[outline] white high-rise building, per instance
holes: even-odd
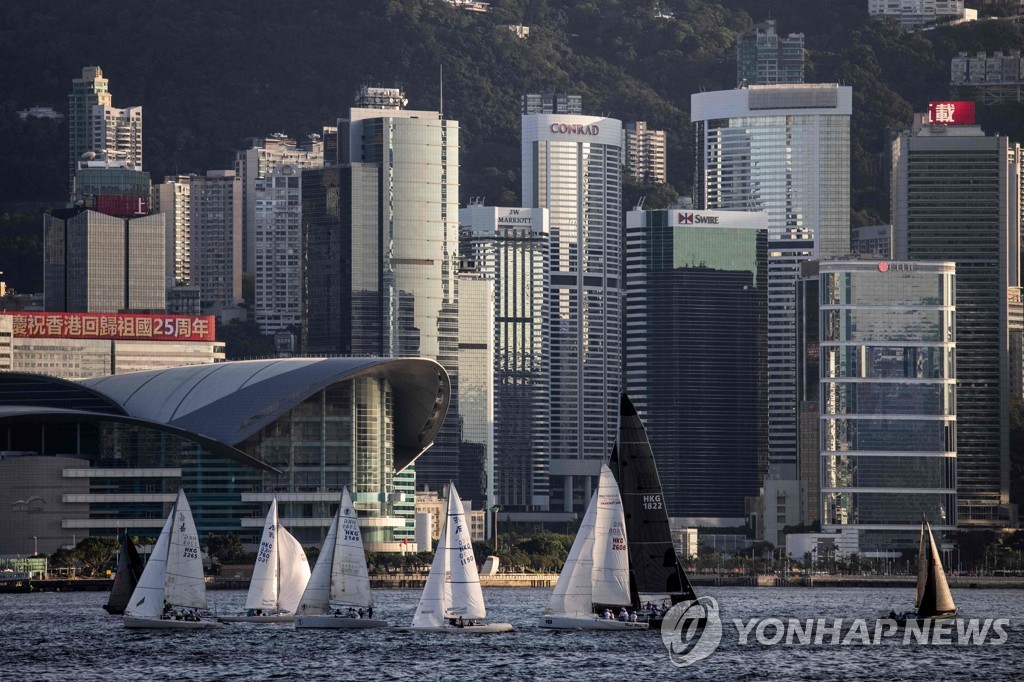
[[[283,162],[258,182],[254,193],[250,195],[250,201],[255,204],[253,235],[255,242],[254,278],[255,290],[254,310],[256,322],[263,334],[268,335],[289,327],[300,328],[302,311],[301,232],[301,166]]]
[[[772,477],[796,478],[797,448],[797,411],[795,285],[803,261],[847,256],[850,250],[850,118],[852,111],[852,88],[829,84],[794,84],[761,86],[691,95],[691,117],[695,133],[696,167],[694,202],[697,208],[742,211],[759,210],[768,212],[768,325],[767,342],[769,461]]]
[[[207,315],[215,315],[223,322],[244,318],[245,311],[240,306],[242,299],[241,181],[233,170],[210,170],[203,176],[192,176],[190,191],[190,246],[192,257],[192,282],[201,289],[201,311]]]
[[[101,154],[108,160],[124,162],[126,167],[138,171],[142,171],[142,106],[118,108],[108,105],[97,104],[92,107],[90,123],[91,129],[91,151]]]
[[[616,435],[621,378],[622,214],[621,210],[622,122],[614,119],[570,114],[529,114],[522,117],[523,206],[549,209],[548,289],[547,296],[548,332],[545,352],[549,376],[550,488],[552,511],[578,511],[587,506],[600,464],[609,454]]]
[[[166,238],[166,246],[165,251],[167,288],[191,285],[191,250],[190,246],[191,224],[191,176],[187,175],[167,176],[164,182],[154,186],[152,190],[152,207],[154,213],[165,214]]]
[[[235,171],[241,182],[243,210],[242,219],[243,243],[243,272],[255,275],[257,193],[265,192],[271,184],[268,179],[273,171],[282,164],[289,164],[301,169],[317,168],[324,165],[323,141],[317,136],[310,136],[300,144],[280,132],[261,138],[251,138],[247,140],[248,148],[237,152],[235,160]]]

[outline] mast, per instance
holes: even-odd
[[[618,441],[612,452],[609,465],[618,481],[625,514],[630,564],[630,586],[634,606],[639,607],[641,593],[650,595],[669,594],[674,603],[697,598],[678,558],[671,535],[670,525],[659,475],[643,422],[626,394],[621,396]]]

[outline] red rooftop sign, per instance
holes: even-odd
[[[971,101],[942,101],[942,102],[929,102],[928,119],[928,124],[951,125],[975,125],[975,103]]]
[[[215,341],[214,316],[155,315],[144,314],[16,312],[2,314],[13,319],[13,337],[18,338],[107,339],[128,340]]]

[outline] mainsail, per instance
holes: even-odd
[[[277,501],[275,497],[268,513],[245,605],[246,609],[294,612],[310,577],[310,569],[302,546],[279,522]]]
[[[165,602],[172,606],[190,608],[205,608],[207,604],[202,562],[196,529],[189,505],[183,491],[179,490],[177,499],[156,543],[137,586],[125,611],[128,616],[151,619],[160,617]]]
[[[125,531],[118,557],[118,565],[110,596],[103,608],[111,614],[118,614],[123,613],[143,571],[143,563],[127,530]]]
[[[545,610],[546,615],[583,616],[593,614],[595,605],[610,606],[630,606],[629,564],[623,508],[617,485],[610,469],[602,464],[598,488],[594,493],[555,588]]]
[[[298,613],[312,615],[329,613],[331,601],[353,606],[367,607],[373,605],[365,557],[357,515],[347,487],[343,491],[340,504],[325,539],[319,556],[297,608]]]
[[[921,551],[919,558],[919,569],[917,591],[917,606],[918,618],[931,618],[955,613],[956,609],[945,575],[938,548],[934,540],[929,524],[925,521],[922,526]]]
[[[437,547],[428,578],[412,621],[412,627],[441,627],[447,618],[460,617],[473,620],[486,618],[486,611],[467,520],[463,505],[453,484],[449,483],[446,513]]]
[[[610,465],[618,480],[625,514],[634,605],[639,606],[640,594],[655,595],[670,594],[674,602],[696,599],[696,595],[678,559],[671,536],[669,520],[659,475],[644,425],[628,397],[624,393],[621,399],[618,441],[612,452]]]

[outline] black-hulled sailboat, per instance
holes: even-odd
[[[118,564],[110,596],[103,608],[110,614],[123,614],[125,609],[143,571],[143,563],[127,530],[125,530],[118,556]]]
[[[623,394],[621,398],[618,440],[612,452],[609,465],[617,478],[625,512],[627,542],[629,550],[631,591],[635,609],[642,615],[647,615],[652,628],[658,627],[664,613],[661,604],[666,598],[673,605],[679,602],[697,600],[696,595],[679,560],[672,540],[668,515],[658,471],[644,425],[628,396]],[[644,607],[648,599],[654,607]]]
[[[915,603],[916,610],[907,612],[894,617],[899,625],[904,625],[909,621],[916,621],[922,624],[927,621],[955,619],[957,611],[947,582],[938,547],[935,542],[930,526],[927,521],[922,520],[918,562],[918,576]]]

